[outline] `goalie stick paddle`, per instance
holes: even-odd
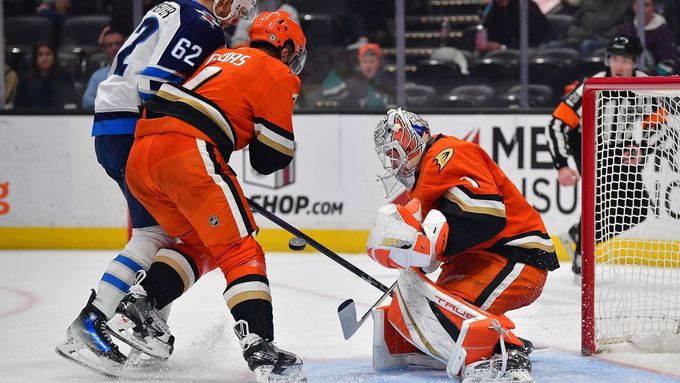
[[[311,246],[334,261],[350,271],[383,292],[389,291],[388,287],[369,275],[315,240],[266,209],[253,201],[249,198],[246,198],[252,209],[261,214],[296,237],[305,240],[307,244]]]
[[[368,310],[361,318],[358,322],[357,320],[356,311],[356,307],[353,299],[348,299],[338,306],[338,314],[344,338],[346,340],[353,336],[366,320],[374,308],[378,306],[385,298],[391,294],[397,285],[396,280],[391,286]]]

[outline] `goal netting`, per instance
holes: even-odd
[[[654,344],[675,337],[680,344],[680,238],[680,82],[674,78],[638,78],[634,79],[591,79],[584,88],[583,109],[583,243],[583,352],[588,354],[606,349],[608,344],[630,342],[643,348],[669,351],[668,346]]]

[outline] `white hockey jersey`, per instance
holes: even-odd
[[[192,74],[213,51],[226,44],[222,29],[210,10],[199,3],[191,0],[174,0],[164,2],[151,9],[121,48],[114,60],[108,77],[99,85],[95,102],[95,113],[92,136],[111,134],[133,134],[142,102],[154,95],[164,82],[181,83]]]

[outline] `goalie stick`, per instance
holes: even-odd
[[[383,292],[389,291],[388,287],[369,275],[315,240],[266,209],[253,201],[249,198],[246,198],[249,204],[253,210],[261,214],[279,226],[298,238],[304,239],[306,243],[328,257]]]
[[[358,322],[357,320],[356,311],[356,307],[353,299],[348,299],[338,306],[338,314],[344,338],[346,340],[353,336],[366,320],[374,308],[378,306],[387,296],[390,296],[397,285],[396,280],[390,287],[368,310],[361,318]]]

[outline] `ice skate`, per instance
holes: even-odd
[[[504,367],[502,354],[496,354],[488,359],[471,363],[465,366],[462,375],[462,383],[483,383],[500,382],[504,383],[508,382],[517,383],[533,383],[535,381],[531,375],[531,362],[526,354],[518,350],[508,350],[507,355],[507,360]]]
[[[106,318],[100,310],[93,306],[92,302],[96,296],[94,289],[86,306],[67,330],[67,340],[57,345],[55,350],[60,356],[100,374],[110,377],[119,377],[127,360],[126,356],[120,352],[118,346],[113,342],[106,325]]]
[[[263,339],[258,335],[249,332],[248,323],[240,319],[234,326],[234,330],[240,342],[244,357],[247,362],[248,366],[255,374],[257,383],[270,382],[306,382],[307,380],[302,369],[302,360],[294,354],[284,350],[280,349],[271,342]]]
[[[143,273],[136,283],[131,287],[129,292],[120,303],[116,311],[116,315],[110,320],[108,324],[112,334],[132,347],[154,357],[166,359],[172,354],[174,347],[174,339],[167,324],[156,309],[152,301],[147,295],[146,291],[139,283],[144,277]]]

